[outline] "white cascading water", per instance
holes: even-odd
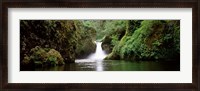
[[[77,58],[76,63],[92,63],[86,66],[89,67],[93,67],[93,63],[95,63],[96,71],[103,71],[104,70],[103,67],[103,63],[102,62],[105,57],[106,57],[106,53],[102,50],[101,45],[103,43],[99,42],[95,42],[96,44],[96,49],[95,53],[91,54],[90,56],[85,59],[78,59]]]
[[[98,60],[102,60],[106,57],[106,53],[103,51],[101,46],[102,42],[96,42],[96,46],[97,45],[95,53],[90,55],[88,58],[89,59]]]

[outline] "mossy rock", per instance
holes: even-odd
[[[48,61],[55,62],[54,64],[59,65],[65,64],[64,61],[64,60],[59,52],[54,49],[50,49],[50,51],[46,53],[48,60]]]
[[[23,61],[22,62],[23,65],[30,65],[39,67],[48,66],[63,65],[64,63],[65,65],[64,60],[59,52],[54,49],[42,48],[38,46],[34,47],[36,48],[32,48],[30,52],[32,54],[29,56],[25,55],[27,56],[25,56]]]

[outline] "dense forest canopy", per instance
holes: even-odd
[[[96,46],[95,41],[102,41],[102,48],[108,55],[104,60],[116,59],[114,60],[119,60],[123,59],[131,61],[142,60],[147,60],[170,59],[180,59],[180,20],[20,20],[20,58],[22,67],[31,66],[43,66],[62,65],[67,63],[71,63],[75,62],[75,59],[87,57],[91,53],[95,52]]]

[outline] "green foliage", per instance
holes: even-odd
[[[120,59],[127,59],[131,60],[140,59],[160,59],[175,58],[179,58],[180,54],[180,27],[179,22],[181,21],[170,20],[172,21],[153,20],[145,20],[143,21],[129,21],[127,28],[125,36],[121,39],[118,45],[114,46],[114,48],[111,55],[107,57],[107,59],[111,59],[112,55],[118,55],[120,56]],[[141,22],[141,25],[138,23]]]
[[[95,29],[97,33],[96,40],[100,40],[103,39],[107,34],[107,36],[111,35],[116,32],[120,32],[121,30],[125,30],[126,24],[126,20],[84,20],[82,21],[85,26],[94,28]]]
[[[120,30],[124,30],[126,26],[126,21],[124,20],[113,20],[109,21],[106,21],[105,24],[105,28],[104,29],[106,30],[103,30],[107,32],[104,34],[108,35],[111,35],[116,32],[119,32]]]
[[[127,20],[126,26],[127,30],[126,28],[126,35],[130,35],[134,33],[136,29],[137,30],[139,28],[142,20],[129,20],[128,22]]]
[[[88,27],[93,28],[96,30],[97,34],[96,35],[96,39],[94,40],[99,40],[103,38],[105,34],[105,31],[102,30],[104,30],[105,22],[104,20],[84,20],[82,21],[84,26]]]
[[[119,43],[118,36],[116,35],[112,35],[111,39],[112,37],[111,44],[113,46],[114,46],[118,44]]]

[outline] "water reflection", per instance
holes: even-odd
[[[103,71],[103,66],[102,61],[104,60],[97,60],[96,63],[96,71]]]
[[[41,71],[180,71],[180,63],[176,61],[161,61],[163,60],[157,61],[136,61],[118,60],[100,60],[82,59],[78,59],[74,62],[76,63],[66,64],[62,66],[58,66],[46,68],[37,68],[34,70]]]
[[[77,59],[75,62],[76,65],[77,63],[77,67],[78,67],[82,70],[86,69],[89,70],[93,69],[97,71],[103,71],[103,60],[99,60],[85,59]]]

